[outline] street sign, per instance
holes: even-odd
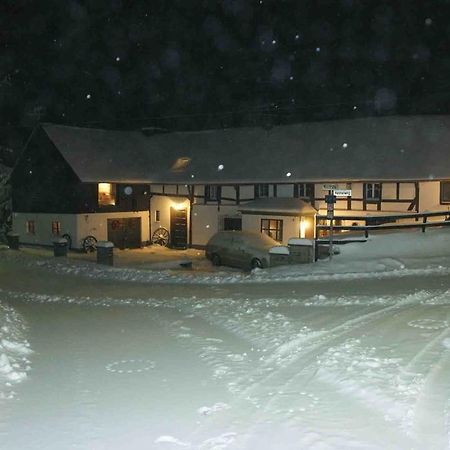
[[[336,203],[336,196],[331,194],[332,195],[328,194],[330,195],[325,195],[325,201],[327,204],[331,204]]]
[[[337,185],[335,184],[323,184],[322,189],[324,190],[331,191],[337,189]]]
[[[327,219],[333,219],[334,215],[334,204],[332,203],[328,203],[327,206]]]
[[[333,194],[337,197],[351,197],[352,195],[352,190],[350,189],[335,189],[333,192]]]

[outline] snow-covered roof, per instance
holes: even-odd
[[[48,136],[82,181],[90,182],[105,181],[117,182],[180,183],[230,183],[339,181],[339,180],[356,181],[421,180],[450,178],[450,116],[388,116],[276,126],[268,130],[258,127],[250,127],[190,132],[176,132],[149,136],[139,131],[112,131],[47,124],[42,126]]]
[[[277,213],[281,215],[292,215],[296,216],[303,215],[313,215],[317,213],[317,210],[308,203],[298,198],[283,198],[279,197],[275,198],[260,198],[246,203],[239,207],[239,211],[244,214],[247,213]]]

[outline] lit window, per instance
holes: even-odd
[[[255,197],[258,198],[269,197],[269,184],[259,184],[255,185]]]
[[[280,242],[283,240],[283,220],[269,219],[261,219],[261,232],[268,235],[273,239]]]
[[[450,203],[450,181],[442,181],[440,184],[440,190],[441,196],[440,194],[441,204],[445,204]]]
[[[99,206],[107,206],[116,204],[116,185],[109,183],[98,183],[98,202]]]
[[[216,185],[209,185],[205,186],[205,199],[208,201],[217,201],[219,198],[219,187]]]
[[[61,231],[61,223],[58,221],[52,221],[52,234],[56,236],[60,235]]]
[[[26,222],[26,233],[34,235],[35,233],[35,221],[31,221],[31,220]]]
[[[366,182],[365,187],[366,200],[371,201],[377,201],[381,199],[381,183],[367,183]]]

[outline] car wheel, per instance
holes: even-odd
[[[221,264],[221,259],[219,255],[217,254],[213,254],[211,258],[211,261],[214,266],[220,266]]]
[[[251,269],[260,268],[260,269],[263,268],[263,265],[260,259],[256,258],[253,258],[251,262]]]

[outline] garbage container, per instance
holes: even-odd
[[[306,239],[302,238],[292,238],[288,240],[288,247],[289,247],[291,263],[294,264],[298,264],[311,263],[315,261],[315,244],[313,240]]]
[[[65,257],[67,256],[68,244],[67,240],[64,238],[54,239],[53,244],[54,256],[57,257]]]
[[[19,234],[13,233],[8,233],[7,236],[7,240],[9,248],[15,250],[19,250]]]
[[[112,242],[106,241],[100,241],[98,242],[97,243],[97,263],[100,264],[113,266],[114,258],[113,259],[114,254],[113,252],[114,248],[114,244]]]

